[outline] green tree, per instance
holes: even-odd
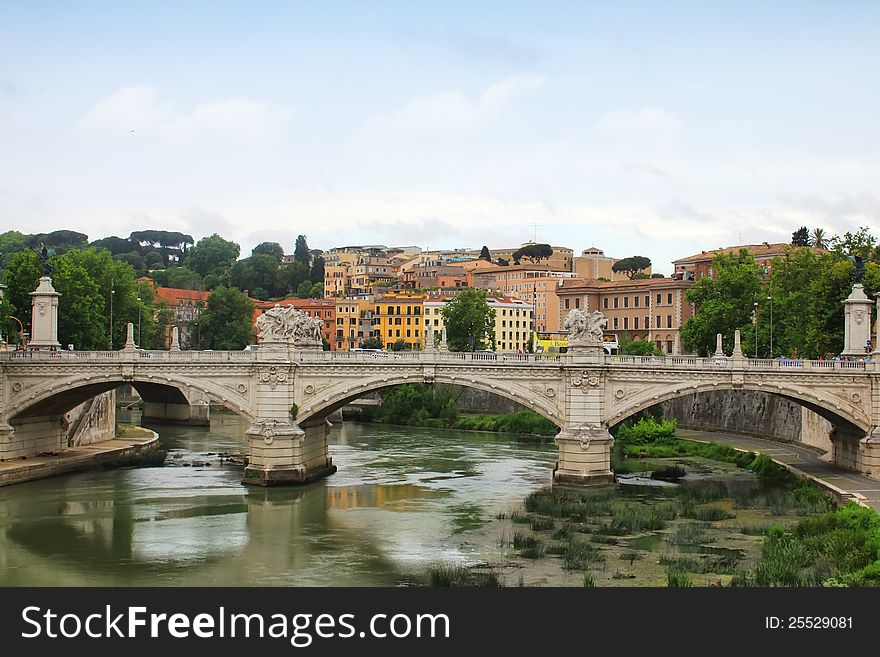
[[[809,230],[806,226],[802,226],[793,233],[792,236],[791,244],[797,246],[810,246],[810,234]]]
[[[319,283],[323,285],[325,273],[325,260],[321,255],[313,257],[309,278],[314,283]]]
[[[208,287],[199,274],[184,266],[176,267],[152,271],[150,275],[159,285],[170,288],[194,290],[199,290],[204,287]]]
[[[447,334],[447,343],[450,351],[473,351],[486,349],[488,344],[494,349],[494,332],[495,310],[490,307],[486,300],[486,290],[469,289],[461,292],[455,299],[445,304],[442,313]]]
[[[4,272],[4,283],[7,287],[5,294],[13,307],[15,314],[21,321],[26,331],[30,332],[31,320],[31,300],[30,293],[37,288],[42,271],[37,254],[31,249],[16,252],[10,260]]]
[[[370,336],[362,341],[361,348],[366,349],[383,349],[383,344],[381,338],[377,336]]]
[[[307,279],[301,282],[296,291],[296,297],[303,299],[310,297],[313,284]]]
[[[27,248],[27,235],[17,231],[12,230],[0,234],[0,270],[5,269],[13,255]]]
[[[633,279],[637,273],[639,273],[651,266],[651,260],[643,256],[631,256],[617,261],[612,266],[612,270],[616,273],[623,272],[627,275],[629,279]]]
[[[682,328],[681,335],[687,349],[706,356],[714,352],[717,332],[723,334],[726,345],[733,345],[734,330],[741,329],[744,350],[750,354],[748,341],[751,337],[753,354],[754,343],[753,334],[746,328],[751,328],[754,303],[761,293],[762,270],[748,251],[742,249],[739,254],[720,253],[713,260],[714,277],[703,277],[687,292],[687,298],[696,308],[696,315],[688,320]]]
[[[868,261],[880,262],[880,247],[878,247],[877,238],[872,235],[868,227],[862,227],[855,233],[847,232],[840,236],[835,236],[831,239],[830,243],[832,250],[841,255],[848,256],[860,256],[863,260]]]
[[[309,281],[310,269],[308,265],[301,262],[296,261],[286,266],[281,267],[276,274],[276,290],[279,296],[285,295],[291,292],[296,292],[304,281]]]
[[[306,265],[310,265],[311,259],[311,255],[307,243],[305,235],[298,235],[295,242],[294,254],[294,260]]]
[[[0,335],[5,342],[9,344],[17,344],[21,338],[21,328],[16,320],[11,318],[15,316],[15,308],[9,300],[7,296],[3,296],[0,300]]]
[[[553,250],[549,244],[528,244],[515,251],[512,255],[513,261],[520,261],[523,257],[527,258],[533,262],[538,263],[543,260],[552,256]]]
[[[481,249],[479,259],[485,260],[491,262],[491,254],[487,246],[485,244]]]
[[[201,341],[202,348],[222,350],[240,350],[253,341],[253,324],[254,304],[240,291],[233,288],[219,286],[208,296],[206,308],[199,318]]]
[[[234,242],[228,241],[215,233],[210,236],[200,239],[189,251],[183,263],[193,271],[204,277],[211,273],[222,275],[235,261],[240,253],[240,246]]]
[[[113,328],[112,349],[121,349],[126,339],[126,325],[130,322],[137,326],[139,305],[141,309],[142,322],[145,306],[138,299],[138,283],[134,269],[127,263],[114,259],[108,251],[91,248],[71,250],[62,256],[55,256],[52,260],[53,268],[57,259],[68,258],[83,268],[94,282],[104,301],[103,312],[109,330],[110,310],[110,298],[112,293],[112,322]],[[104,345],[96,348],[106,348]]]
[[[273,256],[263,253],[259,253],[250,257],[235,262],[230,268],[227,274],[227,280],[229,285],[243,291],[253,292],[255,297],[258,289],[262,288],[265,293],[265,298],[279,294],[276,290],[277,280],[278,262]],[[281,290],[280,295],[287,291]]]
[[[136,250],[139,254],[142,248],[137,241],[129,238],[122,238],[115,236],[110,236],[91,242],[89,246],[99,249],[105,249],[114,255],[119,255],[125,253],[130,253]]]
[[[818,227],[813,229],[810,240],[811,246],[822,249],[828,249],[829,241],[824,230],[824,229]]]
[[[619,348],[619,353],[625,355],[648,356],[652,355],[657,356],[662,356],[665,354],[658,348],[654,342],[646,340],[633,340],[629,334],[626,332],[621,334]]]
[[[82,264],[77,261],[72,252],[53,257],[52,272],[53,286],[60,293],[58,311],[58,338],[61,345],[73,344],[77,350],[106,350],[108,346],[109,316],[105,312],[105,296],[99,288],[98,284]],[[109,257],[109,251],[101,251],[105,254]]]
[[[252,255],[256,255],[261,254],[270,256],[275,259],[276,263],[280,263],[284,255],[284,249],[278,242],[262,242],[252,249]]]

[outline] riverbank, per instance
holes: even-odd
[[[558,431],[558,426],[531,410],[490,414],[460,414],[457,403],[460,387],[446,384],[431,386],[420,384],[405,384],[384,392],[380,405],[363,409],[355,414],[347,414],[343,416],[358,422],[376,422],[396,426],[408,426],[435,429],[444,429],[514,434],[526,437],[533,442],[551,442]]]
[[[0,462],[0,487],[90,469],[123,466],[134,460],[139,460],[157,448],[159,437],[154,431],[140,427],[123,427],[114,439],[78,447],[73,447],[50,454],[40,455],[21,460]]]

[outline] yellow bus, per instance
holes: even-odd
[[[538,354],[557,354],[566,353],[568,348],[568,334],[555,332],[534,332],[532,335],[532,352]],[[603,343],[604,349],[607,354],[617,354],[619,349],[619,342],[618,335],[613,333],[603,333]]]

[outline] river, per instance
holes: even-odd
[[[556,446],[523,443],[492,434],[343,423],[332,428],[331,454],[340,471],[325,480],[301,487],[265,488],[241,486],[242,467],[222,462],[219,453],[247,453],[244,420],[235,415],[214,413],[210,429],[154,425],[170,455],[165,466],[84,472],[0,488],[0,586],[147,586],[158,585],[237,586],[394,585],[406,582],[431,563],[494,560],[500,558],[495,515],[519,506],[528,493],[549,484],[556,455]]]

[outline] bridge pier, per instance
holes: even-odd
[[[306,422],[301,426],[295,423],[269,420],[254,423],[246,432],[250,442],[248,463],[242,483],[252,485],[270,486],[308,483],[322,477],[335,473],[337,469],[329,453],[328,441],[331,425],[325,418]]]
[[[143,401],[142,420],[158,423],[179,424],[193,426],[210,426],[210,409],[208,403],[184,404]]]
[[[614,482],[614,476],[611,470],[610,458],[613,438],[606,428],[602,426],[596,427],[577,425],[564,427],[555,438],[555,442],[559,449],[559,457],[553,470],[553,483],[562,485],[593,486],[610,484]]]

